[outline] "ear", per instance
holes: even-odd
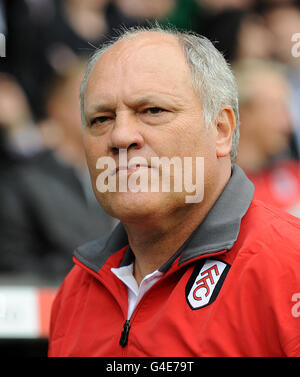
[[[234,113],[231,107],[225,107],[220,113],[218,118],[216,122],[216,130],[217,134],[216,141],[216,157],[224,157],[229,156],[232,146],[232,138],[236,125],[236,121]]]

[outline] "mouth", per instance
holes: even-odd
[[[118,166],[112,173],[112,175],[114,175],[118,173],[127,174],[129,175],[134,173],[135,172],[139,171],[141,169],[149,169],[152,167],[147,165],[141,164],[135,164],[137,165],[122,166]]]

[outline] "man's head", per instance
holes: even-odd
[[[164,206],[171,212],[174,201],[180,206],[184,206],[183,193],[176,192],[166,193],[97,193],[96,184],[98,172],[96,168],[98,157],[109,156],[117,161],[121,150],[126,151],[128,160],[134,157],[144,157],[149,165],[147,170],[153,170],[150,166],[151,157],[181,158],[190,157],[195,161],[196,157],[203,157],[205,166],[204,187],[211,189],[220,179],[219,174],[225,165],[230,170],[230,158],[235,160],[238,137],[238,103],[234,77],[223,57],[207,39],[190,34],[150,29],[125,32],[118,40],[96,52],[89,65],[81,89],[81,99],[82,121],[85,128],[84,138],[88,163],[96,196],[105,209],[111,214],[122,219],[134,208],[143,208],[145,214]],[[193,179],[195,179],[195,166],[193,166]],[[130,176],[132,170],[125,173]],[[124,172],[117,171],[118,176]]]
[[[195,90],[199,95],[203,104],[203,110],[206,126],[209,127],[213,120],[215,120],[224,106],[231,106],[236,119],[236,125],[233,136],[231,154],[232,161],[236,160],[239,137],[239,121],[238,94],[234,76],[229,66],[222,55],[213,45],[209,40],[193,33],[183,33],[173,30],[163,30],[158,27],[150,29],[137,28],[126,31],[118,38],[114,41],[108,43],[94,53],[90,60],[81,86],[80,101],[82,121],[82,125],[86,127],[85,108],[85,93],[90,74],[100,57],[110,48],[119,41],[129,39],[141,34],[149,32],[158,33],[164,33],[172,36],[177,39],[178,44],[182,49],[188,65],[191,71],[193,83]],[[175,66],[177,62],[173,62]]]
[[[289,91],[288,85],[281,65],[270,61],[252,60],[245,60],[238,63],[234,68],[237,80],[239,92],[241,124],[242,122],[241,131],[240,157],[252,149],[255,154],[255,159],[261,158],[262,167],[271,158],[285,151],[288,146],[291,132],[291,125],[288,105]],[[246,170],[250,167],[242,165]],[[248,160],[251,165],[251,155]],[[246,160],[245,155],[242,160]]]

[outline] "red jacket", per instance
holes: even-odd
[[[256,201],[251,202],[254,188],[240,168],[234,165],[232,177],[222,194],[200,226],[170,260],[160,268],[166,274],[142,297],[131,318],[130,323],[126,322],[128,299],[126,286],[111,272],[111,268],[131,263],[132,254],[127,246],[127,237],[121,223],[107,240],[91,242],[75,251],[75,266],[63,283],[53,306],[51,323],[49,356],[252,356],[300,356],[300,311],[298,299],[300,295],[300,220]]]
[[[255,175],[253,174],[248,174],[248,178],[251,180],[255,187],[254,199],[256,199],[275,207],[279,208],[292,214],[295,216],[300,217],[300,165],[299,161],[293,160],[283,160],[274,164],[267,169]]]

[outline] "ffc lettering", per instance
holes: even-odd
[[[202,275],[204,277],[196,282],[196,283],[198,286],[193,292],[193,296],[195,300],[202,300],[202,298],[196,294],[199,289],[205,288],[206,290],[205,296],[207,297],[210,293],[210,289],[207,283],[208,278],[211,284],[211,285],[215,284],[214,279],[212,275],[212,270],[216,271],[215,272],[215,275],[218,276],[219,274],[218,268],[217,265],[212,265],[214,266],[210,267],[201,273],[201,277]]]
[[[193,310],[202,308],[212,303],[216,298],[221,288],[227,274],[231,266],[227,263],[219,260],[211,259],[206,259],[208,260],[198,262],[200,263],[196,266],[186,286],[185,292],[187,301],[189,305]]]

